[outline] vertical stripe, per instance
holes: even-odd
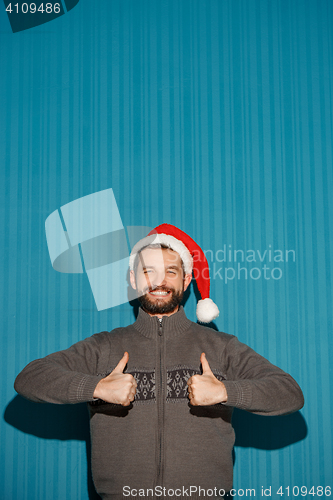
[[[304,391],[306,403],[296,424],[308,430],[305,438],[293,443],[292,429],[279,420],[276,427],[290,439],[289,446],[270,450],[276,428],[245,414],[235,413],[235,422],[241,422],[253,446],[246,447],[240,425],[236,450],[235,487],[256,488],[258,497],[262,486],[332,485],[332,375],[330,365],[332,354],[332,159],[333,8],[330,0],[181,0],[116,0],[93,3],[80,1],[74,9],[54,21],[13,35],[5,11],[0,17],[0,101],[1,209],[3,224],[1,243],[2,285],[1,289],[2,333],[0,340],[2,421],[0,427],[0,497],[6,500],[88,498],[85,434],[62,441],[55,421],[44,422],[46,407],[36,407],[15,397],[13,385],[16,374],[31,360],[67,346],[98,331],[108,330],[134,321],[133,308],[128,304],[97,313],[86,275],[59,274],[51,268],[43,227],[47,216],[65,203],[102,189],[113,188],[124,226],[153,226],[165,222],[175,224],[192,236],[207,252],[211,273],[211,293],[222,311],[215,327],[233,334],[297,378]],[[192,290],[185,307],[189,317],[194,320],[196,299]],[[62,422],[71,435],[70,422]]]

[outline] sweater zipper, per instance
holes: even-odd
[[[158,318],[159,321],[158,336],[159,368],[158,373],[159,396],[158,403],[158,454],[157,477],[157,485],[163,486],[163,466],[164,444],[164,414],[165,392],[164,385],[165,387],[164,374],[165,372],[164,367],[164,347],[163,324],[163,319]]]

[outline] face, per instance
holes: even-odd
[[[133,288],[137,290],[138,298],[144,310],[151,315],[170,315],[177,311],[182,300],[184,291],[186,290],[191,280],[191,274],[184,275],[181,260],[178,253],[170,249],[150,248],[146,248],[139,254],[139,262],[135,276],[131,270],[131,284]]]

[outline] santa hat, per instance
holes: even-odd
[[[168,224],[161,224],[154,229],[144,238],[135,244],[130,255],[130,270],[134,269],[135,256],[143,248],[151,244],[157,244],[165,245],[178,253],[180,256],[184,265],[184,270],[186,274],[193,274],[202,299],[198,301],[196,312],[198,320],[203,323],[208,323],[219,316],[219,310],[216,304],[209,298],[210,290],[210,279],[208,262],[200,246],[189,236],[184,232],[172,225]]]

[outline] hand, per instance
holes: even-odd
[[[125,352],[123,357],[113,371],[106,377],[100,380],[97,385],[94,392],[93,397],[101,399],[109,403],[119,404],[123,406],[129,406],[134,399],[136,391],[137,384],[134,378],[131,374],[124,374],[123,372],[129,359],[129,353]]]
[[[202,353],[200,359],[203,371],[202,375],[194,375],[187,380],[190,404],[196,406],[206,406],[228,401],[227,400],[227,392],[224,384],[215,377],[211,370],[205,355],[206,354]]]

